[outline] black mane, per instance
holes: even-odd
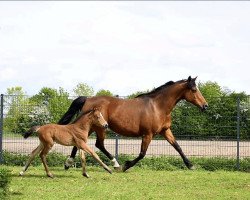
[[[158,87],[153,89],[152,91],[145,93],[140,94],[135,97],[136,98],[140,97],[144,97],[152,95],[159,92],[160,91],[166,88],[167,87],[168,87],[176,83],[183,82],[186,80],[180,80],[182,81],[173,82],[175,81],[170,81]]]

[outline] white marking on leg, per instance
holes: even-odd
[[[22,171],[18,173],[20,174],[18,175],[23,176],[24,172],[25,171]]]
[[[119,168],[120,166],[116,159],[117,158],[114,158],[110,161],[112,161],[114,169],[115,168]]]
[[[68,168],[69,167],[73,165],[74,163],[74,159],[70,157],[66,160],[65,164]]]

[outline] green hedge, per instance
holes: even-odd
[[[160,157],[146,157],[138,163],[135,167],[139,167],[147,169],[160,170],[170,170],[187,169],[184,164],[181,158],[177,157],[172,157],[162,156]],[[212,158],[194,158],[194,157],[189,160],[195,165],[196,169],[212,171],[219,170],[225,170],[232,171],[237,170],[236,165],[236,159],[231,159],[218,157]],[[4,160],[3,164],[13,166],[24,166],[24,165],[28,158],[28,156],[26,155],[11,153],[5,151],[3,154]],[[59,153],[52,152],[47,156],[48,166],[61,166],[63,167],[66,157]],[[240,171],[250,172],[250,158],[240,159]],[[99,165],[91,156],[87,155],[86,157],[87,165],[90,166],[97,166]],[[130,160],[135,158],[133,156],[125,155],[119,155],[119,160],[118,158],[119,163],[123,164],[126,160]],[[108,158],[101,153],[98,153],[101,159],[107,164],[111,164]],[[41,165],[41,161],[38,155],[32,163],[33,166]],[[75,160],[76,164],[76,167],[81,167],[80,159],[78,155]]]
[[[0,199],[5,199],[8,197],[9,189],[8,191],[9,187],[9,184],[11,180],[11,175],[9,170],[5,169],[0,169]]]

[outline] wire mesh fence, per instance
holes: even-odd
[[[172,114],[172,130],[176,138],[184,153],[189,157],[216,157],[237,158],[237,159],[250,157],[250,96],[236,97],[217,97],[207,98],[209,104],[209,108],[207,112],[202,113],[195,107],[183,101],[178,103]],[[38,137],[34,137],[24,140],[21,134],[34,125],[40,125],[48,123],[56,123],[66,111],[72,101],[75,97],[58,96],[53,98],[45,96],[21,96],[1,95],[0,138],[0,147],[1,153],[5,151],[23,154],[29,154],[39,143]],[[140,151],[141,138],[131,138],[123,137],[111,131],[110,130],[105,141],[105,146],[110,153],[117,156],[121,154],[138,155]],[[175,150],[167,141],[162,138],[157,136],[151,143],[148,149],[147,156],[179,156]],[[52,150],[66,155],[70,154],[72,148],[55,144]],[[93,133],[87,142],[94,150],[99,151],[95,146],[95,137]]]

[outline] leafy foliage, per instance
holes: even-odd
[[[9,185],[11,180],[11,176],[10,171],[4,168],[1,168],[0,171],[0,198],[3,199],[7,198],[9,191]]]
[[[209,81],[205,83],[199,83],[197,84],[201,92],[208,102],[210,108],[205,112],[201,113],[200,110],[191,104],[184,101],[181,101],[177,104],[172,113],[172,129],[174,134],[184,136],[195,138],[214,137],[225,139],[235,139],[237,135],[237,123],[240,123],[240,127],[241,139],[250,139],[250,127],[249,123],[250,117],[250,98],[244,93],[236,93],[222,88],[215,82]],[[21,87],[8,88],[6,98],[4,98],[4,112],[7,113],[4,119],[4,131],[15,133],[22,133],[30,127],[34,125],[41,125],[47,123],[56,123],[63,115],[67,110],[72,100],[67,92],[62,88],[56,89],[45,87],[40,90],[38,94],[31,97],[26,96]],[[74,90],[75,95],[93,96],[94,92],[93,88],[84,83],[79,83]],[[109,90],[100,89],[96,94],[96,96],[103,95],[114,96]],[[128,96],[127,98],[134,98],[138,95],[150,91],[148,90],[144,91],[138,91]],[[239,117],[240,121],[237,121],[237,114]]]
[[[215,137],[225,139],[236,138],[237,132],[237,115],[239,114],[241,117],[242,128],[241,133],[241,138],[250,138],[246,134],[250,132],[249,122],[249,118],[250,114],[249,109],[250,104],[249,99],[247,95],[243,93],[236,93],[223,90],[217,83],[213,82],[209,82],[205,83],[199,83],[198,86],[201,92],[207,101],[210,108],[205,112],[201,113],[199,109],[189,103],[182,101],[178,103],[174,110],[172,114],[172,126],[173,132],[177,135],[187,136],[197,138],[201,138],[205,136]],[[239,97],[240,103],[239,108],[237,102]],[[237,113],[238,108],[240,112],[241,113]]]
[[[96,96],[113,96],[113,94],[108,90],[100,89],[102,90],[99,90],[96,94]]]
[[[85,83],[78,83],[80,84],[76,84],[78,85],[73,89],[74,95],[79,96],[93,96],[94,94],[94,89],[90,86]]]
[[[181,158],[172,157],[164,156],[159,157],[146,157],[138,163],[135,167],[146,169],[150,169],[158,171],[162,170],[166,170],[170,171],[182,169],[187,169],[184,164]],[[208,170],[208,171],[225,170],[233,171],[237,170],[236,165],[236,159],[230,158],[232,159],[218,157],[210,158],[200,157],[202,158],[192,158],[190,159],[197,169]],[[13,166],[23,166],[28,159],[29,156],[15,153],[11,153],[4,151],[3,155],[4,159],[4,165]],[[63,166],[65,159],[65,155],[58,153],[52,152],[47,155],[48,166]],[[250,172],[250,158],[245,158],[240,160],[240,171]],[[86,154],[86,161],[88,166],[100,166],[91,156],[87,155]],[[135,158],[134,156],[126,155],[119,155],[118,161],[122,164],[127,160],[131,160]],[[102,153],[98,152],[99,157],[106,163],[110,165],[110,162],[106,156]],[[42,164],[39,156],[38,155],[32,163],[33,166],[37,166]],[[75,159],[76,167],[81,168],[81,161],[78,155]]]

